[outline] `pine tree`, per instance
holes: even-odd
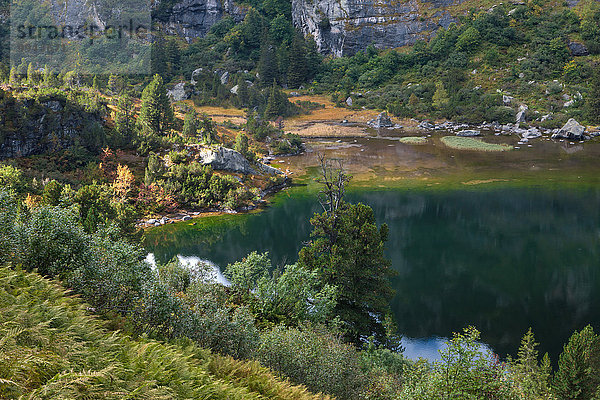
[[[272,120],[276,118],[285,114],[285,105],[283,97],[284,95],[279,90],[275,81],[274,81],[267,103],[267,105],[264,114],[266,118]]]
[[[54,87],[55,83],[54,75],[48,65],[44,65],[43,78],[43,86],[48,88],[53,87]]]
[[[248,105],[249,94],[248,91],[248,85],[244,77],[243,76],[239,78],[238,83],[238,89],[237,94],[239,102],[242,107]]]
[[[234,149],[238,152],[246,157],[248,153],[249,144],[248,140],[248,136],[243,133],[241,133],[237,135]]]
[[[145,133],[149,133],[161,135],[166,133],[174,119],[174,113],[168,98],[166,89],[162,77],[157,74],[149,85],[144,90],[142,94],[142,103],[138,120],[140,127]]]
[[[27,70],[27,82],[29,85],[33,85],[37,84],[37,72],[34,68],[32,63],[29,63]]]
[[[9,77],[9,84],[13,85],[18,83],[19,80],[16,69],[14,66],[10,68]]]
[[[99,84],[98,80],[97,75],[94,75],[93,77],[92,88],[93,90],[98,91],[100,90]]]
[[[266,39],[261,48],[261,54],[258,67],[259,78],[262,85],[265,86],[270,85],[277,77],[277,66],[275,53],[273,47]]]
[[[211,118],[206,115],[204,115],[202,120],[200,126],[201,131],[203,140],[206,144],[211,145],[218,140],[216,128],[214,122]]]
[[[182,133],[185,137],[193,137],[197,135],[199,127],[199,123],[197,114],[194,109],[190,109],[186,114],[184,118],[184,123]]]
[[[146,186],[152,185],[156,180],[161,178],[164,172],[164,167],[162,162],[159,157],[155,153],[150,153],[148,160],[148,164],[145,170],[145,175],[144,182]]]
[[[559,358],[559,368],[554,377],[553,385],[555,394],[559,399],[588,400],[594,399],[600,388],[600,339],[594,332],[592,327],[588,325],[582,331],[574,333],[565,346]]]
[[[409,98],[409,105],[414,107],[415,106],[419,104],[419,98],[413,93],[412,92]]]
[[[543,357],[541,363],[538,362],[538,354],[537,345],[532,331],[530,328],[522,339],[517,358],[514,362],[509,360],[510,367],[512,372],[511,377],[514,388],[519,394],[519,398],[524,400],[545,398],[549,398],[551,366],[547,352]]]
[[[133,122],[134,114],[134,106],[133,101],[128,95],[123,95],[119,97],[117,104],[117,109],[114,116],[115,122],[115,129],[124,137],[130,136],[133,132],[134,120]]]
[[[586,102],[586,106],[589,120],[593,123],[600,124],[600,64],[595,66],[594,72],[591,81],[591,85]]]
[[[289,58],[288,77],[288,84],[290,88],[297,88],[307,81],[307,70],[306,51],[304,46],[303,39],[300,35],[295,35],[295,36],[292,42]]]
[[[298,266],[317,272],[324,285],[329,285],[337,288],[338,297],[334,313],[343,323],[342,327],[348,340],[360,346],[362,343],[361,338],[373,335],[378,343],[386,343],[386,333],[383,322],[389,310],[389,304],[394,294],[389,279],[393,274],[389,261],[384,256],[384,245],[387,240],[388,227],[384,224],[378,229],[373,210],[364,204],[351,204],[344,201],[345,187],[350,179],[341,166],[335,168],[322,157],[321,162],[322,175],[319,181],[322,185],[320,202],[325,212],[315,215],[310,221],[313,229],[311,242],[299,252]]]
[[[121,78],[118,75],[112,74],[109,77],[108,84],[108,88],[113,95],[116,95],[121,93],[123,89],[123,86]]]

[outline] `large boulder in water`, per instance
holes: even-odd
[[[553,139],[560,138],[570,139],[575,140],[579,140],[584,139],[585,127],[578,123],[575,119],[571,118],[559,131],[552,136]]]
[[[393,127],[394,125],[387,113],[388,112],[381,112],[375,119],[368,122],[368,125],[374,128],[380,128]]]

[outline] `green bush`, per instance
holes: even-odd
[[[315,392],[322,392],[336,396],[337,398],[351,400],[360,398],[361,388],[365,383],[366,379],[365,375],[361,372],[359,354],[355,348],[342,342],[341,338],[328,333],[326,329],[304,327],[297,329],[290,329],[280,326],[262,335],[262,343],[258,352],[258,359],[265,365],[287,376],[294,382],[302,382],[311,390]]]

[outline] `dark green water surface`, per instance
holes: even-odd
[[[588,324],[600,329],[600,189],[589,188],[541,189],[504,187],[457,190],[430,190],[408,189],[356,191],[349,195],[349,200],[373,206],[378,223],[386,222],[391,228],[386,252],[399,276],[392,281],[397,293],[391,305],[402,334],[413,339],[406,342],[413,357],[420,356],[433,357],[441,339],[472,324],[482,331],[482,340],[500,355],[515,354],[522,336],[528,328],[532,327],[543,351],[548,351],[554,361],[570,334]],[[188,222],[148,231],[146,245],[160,262],[178,255],[209,260],[223,268],[254,250],[270,252],[274,264],[294,263],[302,243],[310,238],[309,218],[320,209],[315,197],[302,187],[279,193],[271,207],[261,213],[202,218],[192,227]]]

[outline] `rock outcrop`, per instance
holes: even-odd
[[[430,37],[439,27],[447,27],[455,20],[444,8],[450,5],[460,3],[464,0],[413,0],[398,2],[384,2],[372,0],[327,0],[323,1],[303,0],[292,0],[292,13],[295,25],[305,33],[313,36],[320,51],[325,54],[332,54],[337,56],[350,55],[364,49],[371,44],[379,48],[395,48],[415,43],[419,39]],[[426,18],[421,11],[423,7],[439,9]]]
[[[222,19],[226,15],[232,16],[236,22],[242,21],[245,15],[244,10],[236,5],[232,0],[183,0],[173,6],[167,26],[169,30],[189,40],[206,35],[212,26]]]
[[[258,164],[257,169],[253,168],[247,159],[240,153],[231,149],[223,147],[218,147],[214,149],[210,148],[203,148],[199,150],[199,155],[203,164],[211,166],[215,170],[221,170],[244,174],[269,174],[273,175],[278,174],[282,174],[282,172],[272,167],[262,164]]]
[[[101,126],[102,118],[98,115],[89,113],[74,104],[67,105],[65,99],[48,99],[37,105],[34,100],[16,101],[3,100],[2,113],[0,113],[0,160],[9,158],[22,157],[52,153],[67,149],[76,144],[76,143],[91,150],[96,150],[103,144],[104,132]]]
[[[388,112],[381,112],[375,119],[368,122],[368,125],[374,128],[380,129],[381,128],[393,127],[394,125],[387,113]]]
[[[173,101],[180,101],[187,100],[190,96],[191,92],[187,90],[186,89],[186,84],[185,82],[181,82],[177,84],[172,88],[172,89],[167,92],[168,97]]]

